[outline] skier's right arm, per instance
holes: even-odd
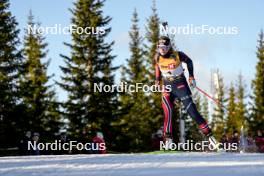
[[[157,53],[154,57],[155,69],[155,83],[156,85],[160,85],[161,77],[161,73],[160,69],[158,65],[158,59],[159,55]]]

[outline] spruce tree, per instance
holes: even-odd
[[[159,37],[159,26],[160,20],[157,13],[156,5],[155,0],[153,0],[152,10],[152,14],[151,15],[147,20],[147,24],[146,28],[147,34],[146,32],[145,37],[147,41],[144,47],[146,50],[145,61],[147,74],[146,75],[150,81],[150,82],[154,83],[155,77],[155,72],[154,57],[157,52],[157,44]],[[150,112],[149,112],[152,119],[152,124],[153,132],[160,128],[162,125],[163,117],[161,105],[161,94],[156,92],[151,92],[149,96],[150,100],[149,108],[148,108]]]
[[[48,82],[52,76],[47,76],[47,69],[51,60],[47,60],[47,44],[44,37],[39,33],[33,30],[35,26],[37,29],[41,25],[34,22],[34,18],[30,10],[28,18],[28,23],[24,40],[23,54],[24,60],[24,66],[20,76],[21,96],[21,101],[24,107],[26,112],[24,115],[22,124],[25,131],[30,130],[39,132],[43,134],[42,138],[51,136],[58,132],[60,122],[59,105],[56,99],[55,91],[53,87]]]
[[[251,128],[254,132],[257,130],[264,130],[264,75],[264,35],[263,30],[260,31],[258,42],[257,51],[256,53],[258,60],[256,67],[255,79],[252,81],[253,97],[252,95],[253,105],[252,109],[253,111],[252,116],[250,119],[249,124]]]
[[[225,131],[224,126],[225,118],[225,114],[224,107],[222,106],[223,104],[224,106],[226,101],[224,96],[225,96],[224,92],[225,92],[224,88],[224,84],[222,76],[218,73],[219,77],[218,81],[219,85],[220,86],[216,89],[216,93],[217,97],[216,98],[218,102],[220,105],[217,105],[214,108],[214,112],[212,116],[212,123],[211,125],[214,133],[217,138],[219,138],[223,135]]]
[[[232,135],[235,130],[238,130],[237,122],[237,118],[235,117],[239,117],[234,113],[237,112],[237,105],[235,101],[236,101],[236,98],[235,89],[232,83],[231,84],[231,85],[229,89],[228,105],[227,108],[228,112],[227,112],[226,129],[226,133],[229,133],[227,134]]]
[[[22,61],[21,52],[17,49],[20,43],[18,36],[19,32],[15,18],[9,10],[9,5],[10,5],[8,0],[1,0],[0,3],[0,141],[1,147],[14,146],[16,141],[19,139],[21,131],[19,131],[19,114],[21,113],[16,113],[19,109],[17,105],[19,97],[19,90],[18,79],[19,73],[21,69]],[[14,140],[10,140],[11,137]]]
[[[106,42],[106,38],[112,29],[108,25],[111,20],[110,16],[104,16],[102,9],[105,1],[91,0],[79,0],[74,3],[74,8],[70,10],[73,16],[71,20],[74,29],[72,33],[72,43],[65,43],[71,50],[71,56],[61,55],[64,59],[66,65],[61,67],[63,73],[62,80],[59,84],[68,94],[68,99],[64,105],[66,118],[69,119],[69,131],[72,136],[81,140],[92,132],[98,131],[102,131],[105,136],[106,142],[110,141],[109,136],[111,136],[111,122],[114,117],[114,112],[116,109],[116,92],[101,92],[93,86],[100,85],[108,85],[112,86],[114,83],[114,77],[113,72],[117,69],[111,65],[115,56],[111,55],[113,42]],[[78,28],[87,31],[85,32],[77,32]]]
[[[121,150],[126,151],[140,151],[149,149],[151,144],[150,142],[152,129],[151,124],[152,119],[149,115],[149,97],[141,90],[133,92],[127,92],[120,95],[122,114],[119,120],[119,128],[121,128],[121,134],[123,134],[119,136],[119,142],[123,144]],[[144,65],[144,51],[142,47],[143,40],[139,33],[139,29],[138,24],[139,21],[138,16],[136,9],[135,10],[132,17],[132,25],[131,29],[129,33],[130,39],[129,46],[131,54],[130,58],[127,61],[127,66],[122,67],[122,76],[121,81],[126,82],[131,85],[136,85],[137,83],[141,83],[146,84],[148,80],[146,77],[146,69]]]
[[[147,44],[145,45],[146,51],[146,56],[147,68],[149,72],[150,78],[152,80],[155,75],[155,68],[153,64],[153,59],[154,57],[157,52],[157,45],[159,37],[159,26],[160,20],[157,13],[156,5],[155,0],[153,0],[152,10],[152,14],[147,20],[147,24],[146,29],[147,33],[146,34]]]
[[[237,100],[237,107],[234,116],[236,116],[237,130],[237,131],[241,131],[240,130],[243,125],[244,129],[248,128],[247,127],[247,123],[246,122],[247,116],[246,112],[247,112],[245,101],[246,96],[245,95],[245,90],[246,84],[245,86],[242,74],[240,74],[238,75],[237,86],[237,90],[236,94]]]

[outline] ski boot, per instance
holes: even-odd
[[[199,127],[201,132],[206,136],[208,140],[210,145],[214,147],[212,148],[218,152],[224,150],[221,147],[220,143],[217,141],[213,135],[212,131],[209,127],[207,123],[202,123],[204,124],[200,124]]]

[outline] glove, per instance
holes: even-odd
[[[189,83],[191,87],[191,88],[195,88],[196,86],[196,82],[194,78],[195,77],[189,77]]]

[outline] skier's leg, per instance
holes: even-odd
[[[164,113],[164,128],[163,135],[165,144],[164,149],[167,150],[171,150],[172,148],[172,141],[173,143],[172,134],[172,113],[173,105],[171,101],[171,96],[170,92],[166,91],[162,93],[162,105]]]
[[[208,125],[206,121],[201,115],[198,111],[197,108],[192,99],[191,92],[187,82],[185,78],[184,78],[179,81],[177,81],[175,91],[176,94],[183,103],[187,112],[196,122],[199,126],[199,128],[203,134],[207,136],[209,140],[210,144],[212,144],[213,145],[215,149],[219,150],[219,144],[216,140],[212,134],[212,132]]]
[[[189,87],[187,83],[185,78],[183,79],[182,79],[176,83],[176,91],[175,91],[180,100],[182,101],[188,114],[194,119],[199,126],[199,128],[203,134],[204,134],[209,137],[210,136],[212,135],[211,129],[209,127],[206,121],[201,115],[198,111],[197,108],[192,99],[192,95]]]
[[[168,92],[163,92],[162,95],[162,106],[164,114],[164,125],[163,134],[164,138],[171,138],[172,136],[172,112],[173,106],[170,99],[170,93]]]

